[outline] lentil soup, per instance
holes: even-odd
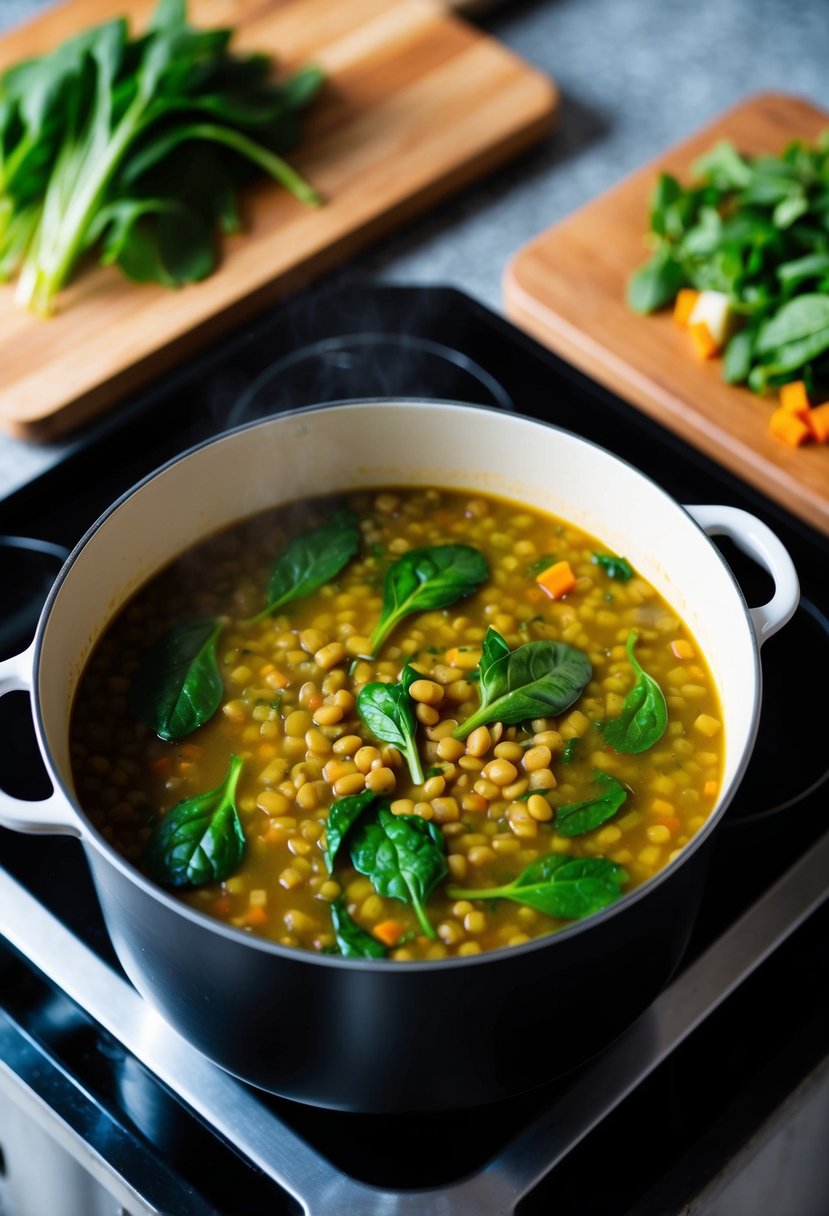
[[[180,558],[143,587],[119,613],[93,651],[78,688],[70,723],[73,776],[79,801],[100,831],[125,856],[202,912],[290,947],[399,961],[469,955],[542,936],[605,906],[667,865],[705,821],[718,799],[723,757],[721,717],[714,681],[687,627],[655,589],[601,542],[563,521],[500,498],[438,489],[385,489],[287,505],[230,527]],[[160,650],[179,697],[154,695],[155,715],[164,701],[164,730],[145,713],[147,670]]]

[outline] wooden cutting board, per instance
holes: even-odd
[[[753,96],[623,181],[620,185],[540,235],[518,253],[507,268],[504,285],[507,314],[545,344],[824,532],[829,533],[829,445],[788,448],[768,434],[768,420],[773,404],[743,388],[724,384],[720,359],[701,363],[691,351],[688,335],[675,326],[668,312],[644,318],[630,312],[625,303],[625,287],[630,273],[648,258],[645,235],[651,193],[660,170],[671,172],[687,183],[692,162],[720,139],[729,139],[745,154],[776,153],[793,137],[812,142],[829,123],[829,114],[796,97],[766,94]]]
[[[89,268],[63,293],[60,315],[42,321],[13,307],[11,286],[0,287],[0,424],[17,437],[50,439],[83,421],[269,303],[310,280],[402,222],[539,139],[550,129],[559,97],[552,81],[432,0],[191,0],[190,17],[197,26],[235,25],[235,48],[271,52],[286,71],[313,60],[329,77],[325,92],[306,117],[304,146],[288,158],[328,200],[321,209],[308,209],[268,182],[250,189],[245,198],[246,233],[224,241],[221,269],[203,283],[176,291],[127,283],[116,269]],[[125,12],[135,29],[144,26],[154,0],[72,0],[0,39],[0,70],[16,60],[49,50],[70,33]]]

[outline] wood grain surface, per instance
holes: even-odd
[[[43,321],[13,307],[13,286],[0,287],[0,424],[17,437],[48,440],[81,423],[213,338],[362,248],[366,244],[541,138],[551,127],[559,99],[554,82],[432,0],[190,0],[191,20],[200,26],[235,25],[234,48],[271,52],[285,71],[313,60],[328,74],[325,92],[306,118],[304,144],[289,159],[327,199],[322,209],[308,209],[268,182],[252,187],[244,197],[245,233],[224,241],[221,268],[205,282],[175,291],[127,282],[116,269],[90,267],[62,294],[59,314]],[[70,33],[125,12],[138,30],[146,21],[154,0],[72,0],[0,39],[0,69],[21,58],[47,51]]]
[[[745,154],[776,153],[793,137],[812,142],[829,122],[829,115],[799,97],[763,93],[751,97],[629,177],[618,186],[537,237],[514,257],[505,273],[504,288],[507,314],[542,342],[701,449],[823,532],[829,533],[829,445],[787,448],[767,431],[772,402],[723,382],[721,359],[700,362],[691,349],[688,335],[674,324],[669,312],[643,318],[632,313],[624,303],[627,278],[648,256],[645,235],[650,196],[660,170],[671,172],[687,183],[692,162],[720,139],[729,139]]]

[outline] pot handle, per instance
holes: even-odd
[[[49,798],[38,801],[32,801],[15,798],[0,789],[0,826],[13,830],[34,834],[58,834],[78,837],[82,835],[79,821],[62,793],[56,789]],[[13,691],[28,691],[31,696],[33,682],[32,677],[34,646],[16,656],[0,663],[0,698]]]
[[[708,536],[726,535],[736,546],[769,572],[775,585],[773,597],[765,604],[749,610],[759,646],[780,629],[793,615],[798,605],[800,593],[798,577],[790,555],[775,533],[757,517],[741,509],[723,505],[687,506],[685,508]]]

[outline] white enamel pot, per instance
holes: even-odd
[[[649,1003],[671,975],[687,943],[703,882],[708,844],[746,768],[757,730],[761,697],[760,645],[790,618],[798,602],[797,576],[784,546],[762,522],[742,511],[723,506],[681,507],[643,474],[602,449],[557,428],[511,414],[449,403],[366,402],[316,408],[278,417],[231,432],[174,460],[127,493],[96,523],[67,560],[43,611],[33,644],[26,652],[0,665],[0,692],[29,689],[40,750],[53,785],[51,798],[30,804],[0,793],[0,825],[30,833],[65,833],[81,838],[116,952],[135,985],[182,1034],[222,1066],[264,1088],[304,1101],[352,1110],[407,1110],[469,1106],[507,1096],[565,1071],[608,1042]],[[68,721],[76,686],[90,651],[125,599],[154,573],[193,544],[251,513],[312,494],[391,485],[439,485],[501,495],[570,520],[630,560],[686,621],[713,670],[724,712],[725,759],[721,798],[705,826],[669,867],[607,910],[552,936],[484,955],[403,965],[377,960],[350,960],[291,950],[237,931],[191,909],[142,876],[93,827],[75,800],[69,758]],[[724,533],[770,573],[776,590],[767,605],[750,607],[710,536]],[[547,1043],[543,1053],[526,1049],[541,1034]]]

